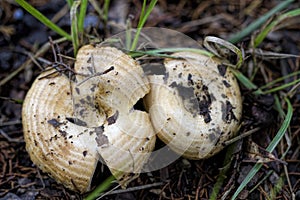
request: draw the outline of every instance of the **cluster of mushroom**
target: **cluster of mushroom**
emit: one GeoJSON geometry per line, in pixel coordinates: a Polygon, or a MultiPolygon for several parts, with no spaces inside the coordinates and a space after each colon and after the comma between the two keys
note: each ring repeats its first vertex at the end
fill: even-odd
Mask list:
{"type": "Polygon", "coordinates": [[[217,59],[189,52],[181,52],[172,54],[172,58],[166,58],[163,63],[165,74],[150,74],[146,76],[140,64],[131,57],[114,47],[101,47],[86,45],[79,50],[74,69],[76,77],[68,77],[63,74],[54,73],[55,69],[43,72],[34,82],[24,101],[22,116],[26,148],[33,162],[45,172],[70,189],[83,193],[91,190],[91,181],[99,160],[106,164],[121,185],[125,186],[133,177],[141,172],[143,166],[147,161],[155,146],[156,135],[174,151],[187,158],[194,159],[208,158],[223,149],[223,142],[232,137],[237,131],[241,115],[241,99],[238,85],[232,72],[217,59]],[[147,111],[136,110],[134,105],[142,98],[147,111]]]}

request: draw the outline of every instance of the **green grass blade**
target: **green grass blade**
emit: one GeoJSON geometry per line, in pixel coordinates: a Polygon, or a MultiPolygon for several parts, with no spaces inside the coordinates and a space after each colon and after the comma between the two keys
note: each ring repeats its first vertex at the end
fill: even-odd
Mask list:
{"type": "Polygon", "coordinates": [[[257,36],[254,40],[254,47],[256,47],[261,44],[261,43],[265,38],[268,34],[270,32],[274,29],[276,25],[277,25],[284,20],[288,18],[295,17],[300,15],[300,9],[297,9],[290,11],[281,15],[275,20],[265,27],[257,36]]]}
{"type": "Polygon", "coordinates": [[[132,33],[131,27],[127,27],[130,29],[127,29],[126,40],[127,49],[131,51],[135,50],[137,45],[139,34],[140,36],[140,31],[141,31],[139,27],[142,27],[142,18],[144,18],[144,13],[146,8],[147,2],[147,0],[144,0],[143,2],[142,9],[141,9],[139,21],[137,27],[138,29],[136,33],[135,32],[135,37],[133,42],[132,43],[132,38],[130,37],[132,37],[131,33],[132,33]]]}
{"type": "Polygon", "coordinates": [[[284,135],[289,126],[290,122],[292,118],[293,112],[293,108],[288,98],[285,98],[285,100],[287,104],[287,113],[285,117],[285,119],[283,123],[278,132],[274,138],[266,149],[267,151],[271,153],[276,147],[284,135]]]}
{"type": "Polygon", "coordinates": [[[300,74],[300,71],[296,71],[296,72],[291,73],[285,76],[283,76],[272,81],[263,86],[260,87],[261,91],[262,90],[266,88],[270,87],[275,84],[279,82],[294,76],[296,76],[300,74]]]}
{"type": "Polygon", "coordinates": [[[215,183],[211,194],[209,200],[217,200],[218,195],[222,185],[223,185],[227,173],[230,168],[234,151],[235,151],[237,144],[236,142],[232,144],[227,148],[227,150],[224,161],[223,162],[223,167],[220,172],[217,179],[216,183],[215,183]]]}
{"type": "Polygon", "coordinates": [[[281,191],[284,186],[284,184],[285,178],[282,176],[281,175],[279,179],[278,179],[276,184],[275,184],[270,192],[270,198],[271,200],[276,199],[277,194],[281,191]]]}
{"type": "Polygon", "coordinates": [[[295,80],[293,81],[279,86],[268,90],[261,92],[264,94],[268,94],[279,91],[294,85],[300,82],[300,79],[295,80]]]}
{"type": "Polygon", "coordinates": [[[293,2],[295,1],[293,0],[287,0],[283,1],[264,15],[252,23],[244,29],[231,37],[227,40],[232,43],[236,43],[240,41],[245,37],[249,35],[263,24],[273,15],[284,9],[293,2]]]}
{"type": "MultiPolygon", "coordinates": [[[[138,24],[137,31],[135,35],[134,39],[132,43],[132,45],[130,49],[131,51],[135,50],[138,42],[139,37],[141,30],[149,16],[156,4],[158,0],[151,0],[151,1],[144,15],[139,17],[141,18],[140,19],[138,24]]],[[[144,0],[145,3],[146,0],[144,0]]]]}
{"type": "Polygon", "coordinates": [[[113,177],[112,175],[105,180],[98,186],[97,186],[95,190],[92,191],[89,195],[84,198],[84,200],[94,200],[98,198],[100,194],[105,192],[109,187],[111,187],[113,181],[115,181],[114,175],[113,177]]]}
{"type": "Polygon", "coordinates": [[[274,95],[275,102],[274,106],[276,111],[278,112],[280,117],[283,118],[285,115],[284,111],[281,105],[281,103],[277,94],[274,95]]]}
{"type": "Polygon", "coordinates": [[[168,54],[160,53],[155,53],[144,51],[129,51],[128,55],[129,55],[133,58],[141,57],[142,56],[146,55],[155,57],[166,58],[171,58],[175,59],[179,57],[172,56],[168,54]]]}
{"type": "Polygon", "coordinates": [[[232,200],[236,199],[239,194],[246,186],[251,180],[259,170],[261,168],[263,164],[261,163],[256,163],[252,169],[250,171],[243,181],[235,192],[232,198],[231,198],[232,200]]]}
{"type": "Polygon", "coordinates": [[[78,25],[77,10],[80,4],[80,1],[75,1],[72,6],[70,11],[71,23],[71,32],[72,40],[74,51],[74,55],[76,58],[78,47],[79,49],[79,40],[78,25]]]}
{"type": "Polygon", "coordinates": [[[263,182],[267,180],[274,171],[273,170],[269,170],[264,176],[264,177],[261,178],[258,182],[249,192],[250,193],[251,193],[259,187],[263,182]]]}
{"type": "Polygon", "coordinates": [[[38,20],[46,26],[57,33],[58,34],[68,39],[68,40],[72,40],[72,39],[71,35],[67,33],[55,24],[41,13],[40,12],[25,1],[23,0],[16,0],[17,3],[23,8],[36,18],[38,20]]]}
{"type": "Polygon", "coordinates": [[[127,19],[126,24],[126,33],[125,46],[126,50],[125,48],[126,51],[130,51],[131,46],[132,42],[132,33],[134,32],[134,28],[133,30],[132,27],[131,20],[129,19],[127,19]]]}
{"type": "Polygon", "coordinates": [[[79,13],[78,22],[78,31],[81,35],[83,33],[84,29],[84,20],[86,15],[86,11],[88,3],[88,0],[81,0],[81,4],[79,13]]]}
{"type": "Polygon", "coordinates": [[[143,3],[141,11],[139,20],[138,25],[138,27],[140,27],[142,22],[142,18],[144,18],[144,14],[146,7],[147,0],[144,0],[143,3]]]}
{"type": "Polygon", "coordinates": [[[205,50],[193,48],[162,48],[160,49],[151,50],[145,51],[131,51],[130,50],[129,55],[134,58],[139,57],[144,55],[148,55],[162,57],[160,56],[167,57],[172,57],[169,55],[163,53],[167,53],[184,52],[192,52],[197,53],[203,55],[205,55],[212,58],[213,54],[205,50]]]}
{"type": "MultiPolygon", "coordinates": [[[[285,100],[287,104],[287,113],[283,122],[275,137],[273,139],[269,145],[266,149],[267,151],[271,153],[276,147],[284,135],[288,128],[290,124],[290,122],[292,118],[293,113],[293,109],[289,99],[285,98],[285,100]]],[[[262,166],[264,164],[260,163],[256,163],[252,169],[250,171],[241,184],[235,192],[232,198],[232,200],[236,199],[240,193],[252,179],[262,166]]]]}
{"type": "Polygon", "coordinates": [[[70,9],[73,4],[73,0],[66,0],[69,7],[70,7],[70,9]]]}
{"type": "Polygon", "coordinates": [[[142,28],[147,20],[152,11],[156,4],[158,0],[151,0],[151,1],[147,9],[145,14],[142,16],[141,21],[138,26],[138,28],[142,28]]]}
{"type": "Polygon", "coordinates": [[[103,12],[103,19],[105,23],[107,23],[108,17],[108,13],[110,2],[110,0],[106,0],[104,1],[103,12]]]}
{"type": "MultiPolygon", "coordinates": [[[[253,83],[244,75],[239,71],[234,69],[231,69],[231,70],[236,77],[240,82],[242,84],[248,89],[251,90],[256,90],[257,88],[257,86],[253,83]]],[[[261,90],[258,90],[254,93],[259,94],[261,93],[261,90]]]]}

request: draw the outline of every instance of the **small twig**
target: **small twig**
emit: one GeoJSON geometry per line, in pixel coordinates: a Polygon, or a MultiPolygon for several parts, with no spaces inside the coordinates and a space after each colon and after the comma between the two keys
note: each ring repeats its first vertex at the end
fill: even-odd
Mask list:
{"type": "Polygon", "coordinates": [[[287,165],[282,166],[284,167],[284,171],[287,181],[288,185],[292,198],[292,200],[293,200],[297,199],[294,197],[296,196],[294,192],[293,193],[293,188],[291,183],[288,170],[287,165]]]}
{"type": "MultiPolygon", "coordinates": [[[[286,180],[288,184],[288,188],[289,188],[292,199],[293,200],[295,200],[295,192],[294,194],[293,189],[289,175],[287,164],[285,165],[283,165],[284,172],[286,177],[286,180]]],[[[291,140],[288,133],[286,133],[285,136],[287,147],[285,151],[284,152],[282,148],[282,156],[281,158],[282,160],[289,151],[292,145],[291,140]]],[[[282,139],[281,143],[284,143],[282,139]]]]}
{"type": "MultiPolygon", "coordinates": [[[[140,190],[142,190],[154,187],[163,185],[165,183],[161,182],[157,182],[157,183],[150,184],[139,186],[129,188],[125,189],[123,189],[115,190],[110,192],[110,191],[104,194],[106,195],[110,195],[123,193],[132,192],[140,190]]],[[[103,194],[100,198],[104,197],[104,196],[103,194]]]]}
{"type": "Polygon", "coordinates": [[[83,83],[92,78],[98,76],[100,76],[109,72],[113,70],[115,68],[112,66],[106,70],[105,71],[96,73],[88,77],[82,81],[83,82],[78,83],[78,86],[82,85],[83,83]]]}
{"type": "Polygon", "coordinates": [[[14,121],[0,122],[0,127],[3,126],[17,125],[22,123],[21,120],[16,120],[14,121]]]}
{"type": "Polygon", "coordinates": [[[57,43],[54,43],[51,37],[49,37],[49,41],[52,51],[52,53],[54,57],[54,61],[57,62],[57,56],[56,51],[54,45],[57,43]]]}
{"type": "Polygon", "coordinates": [[[40,68],[40,70],[43,70],[43,68],[39,63],[36,58],[32,53],[28,52],[26,52],[28,56],[32,61],[34,64],[40,68]]]}
{"type": "Polygon", "coordinates": [[[237,141],[250,135],[258,131],[259,129],[260,131],[260,127],[256,127],[258,128],[255,128],[244,133],[242,133],[242,134],[231,139],[224,142],[225,146],[229,145],[237,141]]]}
{"type": "Polygon", "coordinates": [[[68,56],[58,53],[57,55],[61,57],[66,59],[75,61],[76,59],[73,57],[68,56]]]}
{"type": "Polygon", "coordinates": [[[291,88],[287,94],[288,97],[291,98],[295,95],[297,94],[298,90],[300,87],[300,82],[298,83],[291,88]]]}
{"type": "Polygon", "coordinates": [[[113,191],[117,191],[115,190],[121,186],[119,185],[116,186],[107,192],[102,195],[95,200],[98,200],[108,195],[110,195],[113,191]]]}
{"type": "Polygon", "coordinates": [[[237,57],[237,61],[235,64],[229,63],[222,63],[228,66],[232,67],[236,69],[239,69],[244,61],[244,58],[243,51],[242,51],[237,47],[231,43],[227,41],[217,37],[211,36],[206,36],[203,42],[204,47],[210,51],[212,53],[218,57],[222,58],[225,57],[225,58],[228,57],[228,53],[227,50],[229,50],[234,53],[237,57]],[[220,47],[225,47],[225,49],[224,49],[220,47]],[[213,45],[213,46],[209,44],[212,43],[213,45]]]}
{"type": "MultiPolygon", "coordinates": [[[[60,52],[59,46],[53,41],[51,37],[49,37],[49,41],[52,51],[54,59],[54,62],[49,65],[52,65],[53,66],[48,68],[43,71],[48,71],[53,69],[57,70],[55,71],[50,73],[44,76],[39,78],[39,80],[42,79],[50,77],[56,73],[62,74],[60,73],[67,72],[71,72],[71,75],[70,73],[68,74],[68,78],[71,80],[72,73],[73,74],[77,74],[69,65],[64,63],[63,61],[63,57],[61,53],[60,52]]],[[[67,57],[66,55],[65,57],[67,57]]]]}
{"type": "Polygon", "coordinates": [[[0,129],[0,132],[2,136],[6,138],[9,142],[14,142],[18,143],[25,142],[21,139],[16,139],[12,138],[6,134],[3,130],[0,129]]]}
{"type": "Polygon", "coordinates": [[[66,5],[61,8],[51,19],[52,22],[55,23],[59,22],[59,20],[65,16],[67,13],[68,15],[69,10],[69,7],[67,3],[66,5]]]}
{"type": "Polygon", "coordinates": [[[20,99],[16,99],[8,97],[4,97],[0,96],[0,99],[7,101],[8,101],[18,104],[22,104],[23,102],[24,101],[20,99]]]}
{"type": "MultiPolygon", "coordinates": [[[[0,87],[7,83],[9,81],[13,78],[19,73],[27,67],[29,66],[32,61],[31,57],[30,59],[29,57],[21,66],[11,73],[6,77],[2,80],[0,82],[0,87]]],[[[34,54],[34,58],[36,58],[43,54],[47,52],[50,47],[50,43],[49,42],[45,44],[34,54]]],[[[61,38],[54,41],[57,43],[58,43],[68,40],[65,38],[61,38]]]]}
{"type": "MultiPolygon", "coordinates": [[[[51,65],[52,63],[52,62],[44,58],[40,57],[38,57],[37,60],[46,64],[47,65],[51,65]]],[[[44,68],[43,69],[44,71],[44,68]]]]}
{"type": "Polygon", "coordinates": [[[68,69],[66,68],[62,69],[55,67],[58,65],[56,65],[52,68],[53,67],[44,70],[44,72],[52,70],[53,68],[57,71],[50,72],[52,73],[47,74],[44,76],[38,78],[39,80],[47,78],[51,78],[52,76],[53,75],[58,73],[58,75],[61,75],[61,73],[67,71],[68,69]]]}
{"type": "Polygon", "coordinates": [[[36,168],[38,176],[42,184],[42,187],[35,190],[38,191],[45,189],[45,184],[43,179],[40,173],[40,170],[37,168],[36,168]]]}

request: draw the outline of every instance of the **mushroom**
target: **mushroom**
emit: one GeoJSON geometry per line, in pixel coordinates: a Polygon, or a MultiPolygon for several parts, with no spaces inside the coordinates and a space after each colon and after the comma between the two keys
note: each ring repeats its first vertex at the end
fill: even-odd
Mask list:
{"type": "Polygon", "coordinates": [[[147,160],[154,147],[156,137],[147,112],[135,110],[134,105],[150,91],[148,79],[143,74],[142,68],[130,57],[118,49],[110,47],[95,47],[91,45],[86,45],[79,50],[74,67],[75,77],[71,78],[63,74],[56,73],[55,69],[43,72],[34,82],[28,92],[23,105],[22,118],[26,147],[31,159],[39,168],[70,189],[83,193],[91,189],[91,182],[99,160],[107,165],[120,184],[124,186],[137,174],[141,172],[143,165],[147,160]]]}
{"type": "Polygon", "coordinates": [[[191,159],[201,159],[209,157],[215,154],[224,148],[223,142],[234,136],[238,131],[242,110],[242,102],[238,84],[230,68],[225,66],[217,59],[196,53],[188,52],[180,52],[170,55],[174,58],[166,58],[164,62],[165,74],[153,74],[148,76],[151,86],[151,90],[144,100],[145,105],[149,111],[151,120],[158,137],[174,151],[184,157],[191,159]]]}

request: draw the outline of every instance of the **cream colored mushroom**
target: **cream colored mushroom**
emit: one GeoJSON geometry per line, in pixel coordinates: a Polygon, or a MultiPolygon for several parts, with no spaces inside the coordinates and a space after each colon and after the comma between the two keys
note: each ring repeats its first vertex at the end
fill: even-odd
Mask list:
{"type": "Polygon", "coordinates": [[[209,157],[217,153],[224,147],[223,142],[235,135],[238,129],[242,111],[242,101],[238,84],[230,68],[223,65],[216,59],[195,53],[189,52],[180,52],[170,55],[178,58],[171,58],[165,59],[164,64],[165,70],[164,75],[149,75],[149,79],[151,87],[151,91],[145,98],[144,102],[149,111],[151,120],[156,132],[158,133],[158,137],[177,153],[191,159],[200,159],[209,157]]]}
{"type": "Polygon", "coordinates": [[[155,135],[148,114],[133,108],[137,101],[148,93],[150,89],[148,80],[143,75],[142,69],[133,59],[117,49],[109,47],[96,47],[88,45],[81,48],[78,53],[75,65],[75,81],[63,74],[50,75],[56,70],[45,71],[35,80],[25,99],[22,112],[22,116],[26,148],[33,162],[45,172],[70,189],[83,193],[91,189],[91,182],[99,159],[106,164],[122,185],[126,185],[133,174],[140,172],[155,144],[155,135]]]}

